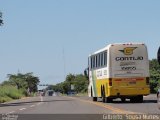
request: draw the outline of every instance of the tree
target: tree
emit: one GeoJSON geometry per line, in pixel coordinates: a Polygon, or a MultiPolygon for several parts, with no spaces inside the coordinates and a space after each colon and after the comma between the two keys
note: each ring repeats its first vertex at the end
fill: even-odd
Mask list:
{"type": "Polygon", "coordinates": [[[27,84],[25,80],[25,76],[23,74],[19,73],[17,74],[10,74],[6,75],[8,76],[10,82],[14,83],[18,90],[19,89],[27,87],[27,84]]]}
{"type": "Polygon", "coordinates": [[[39,83],[40,82],[38,77],[33,76],[33,73],[27,73],[25,74],[20,73],[16,74],[8,74],[9,81],[13,83],[14,83],[14,84],[17,88],[18,89],[24,89],[30,93],[35,92],[38,90],[37,86],[39,83]]]}
{"type": "Polygon", "coordinates": [[[75,86],[75,90],[79,93],[79,92],[82,93],[87,92],[88,86],[88,79],[86,78],[87,77],[81,74],[80,74],[76,76],[75,80],[76,82],[75,86]]]}
{"type": "Polygon", "coordinates": [[[76,76],[72,74],[68,74],[65,81],[70,83],[74,82],[74,80],[76,76]]]}
{"type": "Polygon", "coordinates": [[[160,65],[158,63],[157,59],[154,59],[150,60],[150,85],[151,93],[155,93],[157,90],[160,84],[160,65]]]}
{"type": "Polygon", "coordinates": [[[14,82],[10,81],[7,81],[7,80],[3,82],[2,81],[1,86],[7,86],[11,85],[12,86],[16,86],[14,82]]]}
{"type": "Polygon", "coordinates": [[[33,75],[32,71],[31,73],[26,73],[25,76],[25,81],[27,82],[27,86],[30,93],[35,92],[39,89],[37,87],[39,83],[40,82],[38,77],[33,76],[33,75]]]}
{"type": "Polygon", "coordinates": [[[3,25],[2,14],[2,12],[0,12],[0,26],[3,25]]]}
{"type": "Polygon", "coordinates": [[[88,85],[88,81],[86,77],[84,75],[80,74],[76,75],[72,74],[68,74],[65,81],[52,86],[52,88],[55,92],[59,92],[67,94],[70,90],[71,92],[71,84],[74,85],[74,91],[76,91],[78,93],[83,92],[87,92],[88,85]]]}

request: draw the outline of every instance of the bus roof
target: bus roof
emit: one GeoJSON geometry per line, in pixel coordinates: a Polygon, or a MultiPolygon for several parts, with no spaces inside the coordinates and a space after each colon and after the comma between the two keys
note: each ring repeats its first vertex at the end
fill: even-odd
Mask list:
{"type": "Polygon", "coordinates": [[[110,44],[101,49],[100,49],[93,53],[88,56],[91,56],[97,54],[106,50],[113,46],[118,45],[126,45],[124,46],[133,45],[146,45],[143,43],[112,43],[114,44],[110,44]]]}

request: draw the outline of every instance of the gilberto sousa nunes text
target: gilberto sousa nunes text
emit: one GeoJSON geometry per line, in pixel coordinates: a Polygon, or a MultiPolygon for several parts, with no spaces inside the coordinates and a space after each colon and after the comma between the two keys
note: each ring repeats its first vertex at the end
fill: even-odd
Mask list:
{"type": "Polygon", "coordinates": [[[160,114],[103,114],[103,120],[160,120],[160,114]]]}

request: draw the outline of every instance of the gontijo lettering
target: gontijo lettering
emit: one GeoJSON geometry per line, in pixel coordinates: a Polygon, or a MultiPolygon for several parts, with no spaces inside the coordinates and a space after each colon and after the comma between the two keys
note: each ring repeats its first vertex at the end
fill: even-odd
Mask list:
{"type": "Polygon", "coordinates": [[[118,61],[125,61],[134,60],[132,61],[139,60],[143,60],[143,56],[140,56],[136,57],[116,57],[115,60],[118,61]]]}

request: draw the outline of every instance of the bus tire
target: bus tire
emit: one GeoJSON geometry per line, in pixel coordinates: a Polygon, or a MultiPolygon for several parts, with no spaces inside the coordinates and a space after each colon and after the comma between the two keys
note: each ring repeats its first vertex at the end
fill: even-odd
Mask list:
{"type": "Polygon", "coordinates": [[[136,102],[138,103],[142,103],[143,101],[143,95],[140,95],[136,97],[136,102]]]}
{"type": "Polygon", "coordinates": [[[108,103],[111,103],[113,99],[109,97],[108,98],[107,96],[105,101],[108,103]]]}
{"type": "Polygon", "coordinates": [[[135,103],[142,103],[143,101],[143,95],[139,95],[139,96],[132,97],[130,100],[130,102],[135,103]]]}
{"type": "Polygon", "coordinates": [[[102,98],[102,102],[105,103],[106,102],[105,91],[103,86],[102,92],[102,96],[101,94],[102,98]]]}
{"type": "Polygon", "coordinates": [[[102,102],[105,103],[106,103],[106,98],[104,94],[102,97],[102,102]]]}
{"type": "Polygon", "coordinates": [[[102,94],[102,102],[105,103],[106,102],[105,97],[105,93],[103,89],[102,94]]]}
{"type": "Polygon", "coordinates": [[[92,99],[93,101],[97,101],[97,97],[92,97],[92,99]]]}
{"type": "Polygon", "coordinates": [[[125,98],[121,98],[121,101],[124,103],[126,99],[125,98]]]}
{"type": "Polygon", "coordinates": [[[93,97],[92,86],[91,88],[91,97],[93,97]]]}
{"type": "Polygon", "coordinates": [[[133,103],[137,102],[136,101],[136,99],[137,98],[134,97],[130,98],[130,102],[133,103]]]}

